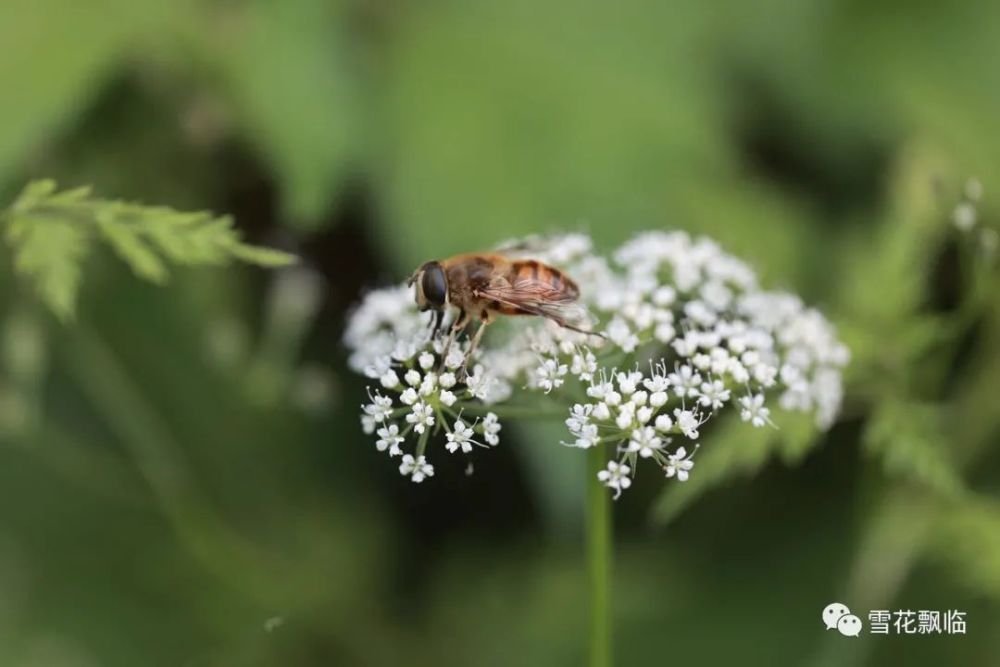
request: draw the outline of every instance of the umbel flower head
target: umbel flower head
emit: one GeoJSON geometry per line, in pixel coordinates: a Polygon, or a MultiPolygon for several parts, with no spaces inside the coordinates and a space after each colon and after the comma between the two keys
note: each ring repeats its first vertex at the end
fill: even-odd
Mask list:
{"type": "Polygon", "coordinates": [[[820,429],[830,427],[842,402],[841,371],[850,356],[827,320],[790,293],[761,290],[752,269],[707,238],[693,238],[684,232],[643,232],[607,257],[595,253],[590,238],[580,233],[508,244],[523,255],[561,268],[580,285],[580,302],[595,318],[594,335],[567,329],[539,317],[508,317],[503,327],[495,325],[466,362],[470,341],[461,339],[447,348],[442,336],[432,336],[434,314],[418,312],[412,289],[402,285],[369,292],[351,316],[345,334],[351,367],[372,380],[361,413],[362,429],[374,437],[376,449],[401,458],[400,472],[418,483],[433,475],[432,454],[466,456],[499,444],[503,421],[528,407],[562,413],[568,433],[562,445],[578,448],[607,447],[615,453],[598,479],[618,495],[630,486],[638,466],[656,465],[664,477],[682,482],[695,473],[700,434],[706,422],[729,408],[750,428],[772,428],[771,404],[786,410],[811,413],[820,429]]]}

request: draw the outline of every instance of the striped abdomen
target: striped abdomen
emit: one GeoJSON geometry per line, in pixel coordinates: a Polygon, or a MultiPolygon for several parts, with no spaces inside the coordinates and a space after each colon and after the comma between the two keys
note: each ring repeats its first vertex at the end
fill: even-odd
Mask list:
{"type": "Polygon", "coordinates": [[[507,278],[512,285],[520,281],[531,281],[537,283],[542,283],[560,295],[558,300],[574,301],[579,297],[579,289],[575,282],[559,269],[535,260],[516,260],[511,263],[507,278]]]}

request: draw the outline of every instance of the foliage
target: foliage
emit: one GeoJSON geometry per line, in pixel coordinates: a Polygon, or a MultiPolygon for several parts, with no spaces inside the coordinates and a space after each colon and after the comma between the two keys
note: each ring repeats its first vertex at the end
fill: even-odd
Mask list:
{"type": "Polygon", "coordinates": [[[231,218],[214,216],[206,212],[184,213],[167,208],[94,198],[88,187],[59,192],[54,181],[38,181],[28,185],[3,216],[6,239],[14,257],[13,267],[33,282],[39,296],[58,317],[66,321],[73,316],[84,262],[95,239],[102,239],[128,264],[137,276],[158,284],[164,283],[168,277],[167,261],[190,265],[225,265],[235,260],[271,267],[287,265],[294,261],[293,256],[283,252],[252,246],[242,242],[231,218]]]}
{"type": "Polygon", "coordinates": [[[701,453],[698,464],[702,475],[693,476],[684,485],[676,485],[664,491],[652,511],[652,518],[658,523],[665,523],[673,519],[705,493],[739,476],[752,477],[774,456],[780,457],[786,464],[798,463],[820,439],[820,435],[810,420],[796,414],[777,411],[772,420],[781,427],[748,430],[735,419],[730,419],[705,435],[712,446],[701,453]]]}
{"type": "Polygon", "coordinates": [[[948,506],[937,523],[930,551],[934,558],[950,567],[973,590],[1000,600],[1000,507],[994,497],[974,496],[948,506]]]}
{"type": "Polygon", "coordinates": [[[943,411],[939,406],[897,402],[887,399],[871,417],[864,438],[864,443],[870,452],[882,458],[887,474],[923,484],[942,496],[956,495],[963,487],[963,483],[949,452],[940,445],[948,440],[943,411]]]}
{"type": "MultiPolygon", "coordinates": [[[[643,0],[532,3],[438,0],[417,3],[304,0],[9,0],[0,4],[0,201],[7,206],[26,182],[48,176],[131,200],[167,203],[175,209],[228,211],[256,238],[276,238],[308,259],[303,267],[280,273],[172,270],[189,240],[234,234],[215,218],[148,208],[138,217],[49,216],[0,221],[0,663],[18,665],[510,664],[575,664],[584,603],[576,555],[581,472],[571,450],[545,447],[566,428],[559,422],[503,431],[509,442],[466,477],[464,462],[445,460],[433,486],[400,482],[356,428],[357,392],[339,345],[349,302],[361,287],[396,283],[420,262],[526,233],[583,230],[603,249],[649,227],[706,234],[759,269],[763,287],[793,291],[830,316],[850,350],[843,420],[818,439],[780,414],[781,429],[742,430],[720,419],[698,454],[698,475],[660,496],[641,483],[616,506],[619,663],[989,665],[995,663],[998,586],[1000,315],[995,236],[1000,178],[998,2],[976,0],[951,3],[643,0]],[[855,608],[967,608],[969,636],[838,642],[816,624],[816,611],[835,597],[855,608]],[[963,234],[952,218],[969,176],[983,184],[976,229],[963,234]],[[14,280],[17,261],[44,303],[64,314],[86,309],[72,326],[56,326],[14,280]],[[147,216],[178,221],[166,242],[144,229],[147,216]]],[[[213,242],[193,254],[240,260],[213,242]]]]}
{"type": "MultiPolygon", "coordinates": [[[[888,475],[925,486],[944,497],[953,496],[965,489],[954,455],[942,446],[950,440],[947,426],[949,406],[942,402],[948,372],[971,322],[991,311],[993,304],[981,297],[980,282],[997,280],[989,258],[983,259],[980,249],[961,238],[959,262],[977,266],[974,274],[960,277],[959,306],[946,313],[928,312],[926,290],[932,282],[936,250],[953,232],[948,204],[959,200],[958,178],[944,179],[947,169],[937,153],[924,146],[912,146],[902,154],[894,176],[891,202],[884,216],[868,231],[864,241],[850,240],[841,263],[854,269],[835,285],[834,300],[841,304],[840,323],[853,356],[848,376],[854,380],[847,392],[850,401],[866,401],[868,413],[862,441],[868,453],[880,459],[888,475]],[[941,188],[942,181],[952,187],[941,188]]],[[[779,436],[755,442],[733,444],[731,456],[704,456],[703,469],[720,482],[746,471],[758,470],[779,447],[779,436]]],[[[674,490],[662,500],[656,515],[662,520],[670,519],[696,490],[674,490]]],[[[803,454],[821,441],[808,435],[798,439],[798,448],[803,454]]]]}

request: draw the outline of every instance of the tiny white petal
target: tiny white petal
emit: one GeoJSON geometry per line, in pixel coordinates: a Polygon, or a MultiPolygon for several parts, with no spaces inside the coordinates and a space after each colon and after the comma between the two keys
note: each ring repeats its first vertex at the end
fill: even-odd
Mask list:
{"type": "Polygon", "coordinates": [[[399,386],[400,382],[399,378],[395,371],[390,369],[383,374],[380,379],[382,386],[388,389],[391,389],[399,386]]]}

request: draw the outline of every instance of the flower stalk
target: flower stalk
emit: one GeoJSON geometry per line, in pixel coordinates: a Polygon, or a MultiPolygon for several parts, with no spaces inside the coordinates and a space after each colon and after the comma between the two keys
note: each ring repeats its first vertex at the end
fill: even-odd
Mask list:
{"type": "Polygon", "coordinates": [[[609,667],[612,663],[612,628],[611,595],[612,545],[613,537],[611,503],[609,495],[598,477],[599,473],[605,469],[607,458],[605,447],[598,446],[590,449],[588,453],[586,532],[587,569],[589,594],[588,663],[590,667],[609,667]]]}

